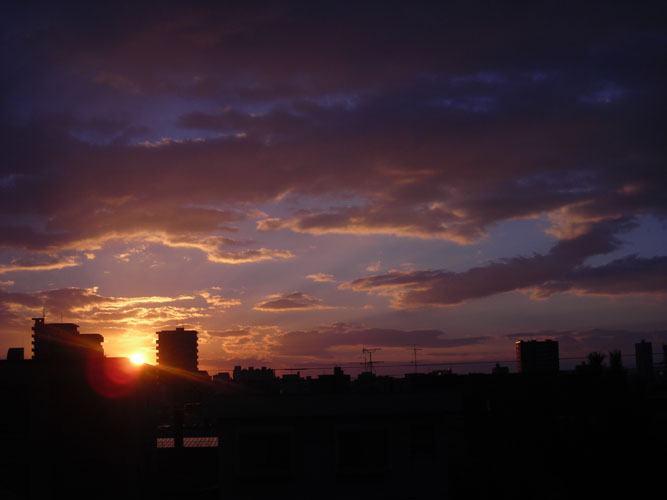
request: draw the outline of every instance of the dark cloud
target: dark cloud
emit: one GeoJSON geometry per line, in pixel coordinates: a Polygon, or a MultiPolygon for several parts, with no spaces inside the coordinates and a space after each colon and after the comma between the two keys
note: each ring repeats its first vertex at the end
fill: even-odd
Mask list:
{"type": "Polygon", "coordinates": [[[588,233],[569,240],[561,240],[546,254],[509,258],[496,261],[458,273],[443,270],[394,271],[384,274],[360,278],[341,285],[342,289],[379,293],[392,296],[394,307],[400,308],[433,307],[455,305],[467,300],[487,297],[502,293],[532,289],[534,298],[543,298],[554,293],[570,291],[583,293],[612,295],[636,293],[667,293],[667,271],[664,257],[645,259],[632,256],[617,260],[605,265],[593,267],[583,263],[588,257],[608,253],[618,248],[620,242],[615,233],[633,227],[626,220],[612,223],[599,224],[588,233]]]}
{"type": "MultiPolygon", "coordinates": [[[[288,221],[288,227],[312,232],[350,230],[477,238],[494,221],[534,214],[608,194],[650,173],[661,135],[657,129],[664,77],[664,29],[649,3],[639,10],[619,6],[533,7],[512,11],[483,2],[478,4],[408,6],[400,3],[359,5],[333,3],[315,8],[298,4],[242,6],[178,5],[126,8],[45,8],[42,15],[15,10],[7,37],[11,50],[35,57],[45,81],[58,80],[62,97],[37,109],[64,108],[47,114],[52,122],[21,131],[30,169],[78,179],[72,192],[104,191],[108,195],[138,195],[136,186],[152,186],[154,199],[169,200],[179,187],[196,199],[266,200],[290,189],[300,191],[357,191],[368,203],[344,211],[320,211],[288,221]],[[177,121],[183,127],[224,132],[244,132],[261,140],[166,145],[151,152],[113,147],[91,148],[52,134],[57,128],[113,135],[138,124],[132,112],[140,98],[142,114],[156,95],[180,95],[186,90],[211,99],[213,111],[186,110],[177,121]],[[128,117],[77,116],[77,109],[96,109],[98,101],[121,104],[128,117]],[[597,179],[598,191],[574,193],[575,173],[588,168],[597,179]],[[234,171],[245,171],[251,185],[234,175],[234,171]],[[249,110],[248,101],[261,104],[262,111],[249,110]],[[94,30],[95,21],[104,19],[105,30],[94,30]],[[387,188],[386,197],[377,197],[380,185],[387,188]],[[186,164],[190,175],[174,172],[186,164]],[[267,136],[280,143],[267,148],[267,136]],[[408,224],[409,219],[424,219],[424,224],[408,224]],[[555,173],[542,179],[533,174],[555,173]],[[86,82],[94,88],[80,91],[86,82]]],[[[36,107],[49,89],[35,86],[36,74],[16,71],[10,84],[18,94],[28,78],[36,107]]],[[[642,208],[645,193],[630,197],[629,204],[642,208]]]]}
{"type": "MultiPolygon", "coordinates": [[[[547,216],[552,222],[551,233],[564,241],[547,255],[512,258],[460,274],[437,271],[389,274],[353,283],[354,289],[402,288],[399,305],[446,304],[533,286],[543,291],[611,289],[602,273],[639,275],[643,266],[660,267],[660,262],[625,261],[597,271],[583,267],[581,258],[564,256],[564,247],[611,221],[631,219],[639,214],[666,215],[664,121],[667,41],[661,3],[562,6],[537,4],[511,10],[489,2],[426,3],[415,6],[403,2],[238,4],[148,2],[137,6],[91,6],[44,5],[42,9],[12,7],[2,22],[4,80],[0,137],[0,246],[45,254],[98,248],[111,240],[142,239],[176,247],[201,249],[212,262],[239,263],[292,258],[291,250],[229,239],[256,206],[306,198],[310,201],[289,212],[277,210],[258,220],[258,230],[311,233],[385,234],[473,243],[488,235],[489,227],[504,221],[547,216]]],[[[288,309],[299,301],[281,296],[288,309]]]]}
{"type": "Polygon", "coordinates": [[[332,307],[323,304],[321,299],[315,297],[311,297],[301,292],[295,291],[295,292],[279,294],[271,296],[265,301],[254,306],[255,310],[277,312],[282,311],[320,309],[328,309],[332,307]]]}
{"type": "Polygon", "coordinates": [[[485,342],[489,337],[450,338],[443,332],[439,330],[418,330],[408,331],[391,329],[369,328],[364,329],[344,328],[324,328],[310,331],[292,331],[276,337],[275,353],[279,355],[308,356],[320,356],[328,358],[333,356],[332,348],[350,346],[407,348],[412,345],[417,344],[422,347],[447,349],[465,346],[472,346],[485,342]]]}
{"type": "Polygon", "coordinates": [[[555,279],[541,285],[536,292],[539,297],[545,297],[555,293],[571,291],[579,293],[601,295],[623,295],[636,293],[643,294],[667,294],[667,257],[642,258],[635,256],[628,256],[614,261],[607,264],[594,267],[590,266],[580,266],[574,269],[561,279],[555,279]]]}
{"type": "Polygon", "coordinates": [[[601,220],[643,212],[664,215],[663,182],[658,165],[662,147],[644,136],[644,127],[628,130],[623,117],[643,113],[631,106],[597,116],[582,108],[550,121],[517,113],[512,107],[526,98],[520,85],[503,114],[479,117],[451,116],[450,111],[423,104],[412,107],[420,89],[412,89],[410,96],[390,95],[347,109],[316,106],[298,116],[295,110],[271,113],[262,118],[248,117],[230,122],[224,132],[247,135],[203,140],[164,140],[132,146],[114,144],[91,146],[81,140],[32,129],[13,130],[5,151],[18,160],[4,168],[5,196],[0,202],[3,212],[21,222],[5,226],[3,245],[39,249],[76,246],[144,232],[200,235],[234,229],[229,224],[244,219],[242,207],[271,201],[283,196],[324,195],[356,201],[307,209],[282,218],[269,217],[259,221],[259,230],[288,229],[315,234],[331,232],[376,233],[447,239],[463,243],[474,242],[485,235],[489,226],[502,221],[548,214],[558,220],[559,235],[574,224],[585,229],[601,220]],[[285,122],[286,115],[301,123],[297,128],[285,122]],[[218,205],[219,209],[192,207],[218,205]]]}

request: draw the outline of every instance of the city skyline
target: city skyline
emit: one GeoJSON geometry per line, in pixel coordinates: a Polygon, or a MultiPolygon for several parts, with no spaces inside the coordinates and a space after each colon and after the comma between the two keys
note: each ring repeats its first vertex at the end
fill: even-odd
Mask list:
{"type": "Polygon", "coordinates": [[[107,356],[127,356],[140,351],[151,364],[155,362],[155,332],[183,327],[199,332],[199,368],[213,373],[233,366],[306,367],[362,362],[362,348],[381,348],[385,362],[411,361],[414,344],[423,363],[511,360],[516,339],[556,339],[563,359],[616,348],[629,355],[640,340],[667,344],[667,247],[664,127],[667,41],[661,4],[621,5],[532,6],[514,11],[487,4],[324,3],[315,7],[293,2],[246,5],[151,2],[136,6],[14,5],[3,15],[2,160],[0,168],[0,350],[30,346],[31,316],[79,324],[81,332],[102,334],[107,356]]]}

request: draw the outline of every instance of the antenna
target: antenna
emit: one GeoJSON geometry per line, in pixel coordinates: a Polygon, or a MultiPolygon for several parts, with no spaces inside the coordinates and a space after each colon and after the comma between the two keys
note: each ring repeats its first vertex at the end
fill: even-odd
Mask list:
{"type": "Polygon", "coordinates": [[[422,348],[418,348],[416,344],[413,344],[413,346],[411,350],[413,351],[413,358],[414,370],[416,374],[418,372],[417,365],[417,351],[419,350],[423,350],[422,348]]]}
{"type": "Polygon", "coordinates": [[[368,367],[370,372],[373,373],[373,363],[372,356],[373,352],[375,352],[381,350],[380,348],[374,348],[370,349],[362,348],[362,353],[366,354],[367,352],[369,356],[368,367]]]}

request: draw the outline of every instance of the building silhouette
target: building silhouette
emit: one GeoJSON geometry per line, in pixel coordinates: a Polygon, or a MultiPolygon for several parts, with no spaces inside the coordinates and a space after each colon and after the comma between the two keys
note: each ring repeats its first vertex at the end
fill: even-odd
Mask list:
{"type": "Polygon", "coordinates": [[[239,394],[220,401],[216,411],[219,436],[219,480],[220,497],[233,499],[252,498],[294,499],[317,498],[341,499],[356,498],[379,498],[390,499],[413,498],[448,498],[450,468],[464,452],[463,441],[459,438],[464,426],[462,399],[456,394],[434,393],[416,394],[377,394],[370,398],[365,394],[312,394],[307,397],[267,397],[239,394]]]}
{"type": "Polygon", "coordinates": [[[650,378],[653,374],[653,355],[651,342],[647,342],[643,339],[641,342],[635,344],[635,351],[636,367],[638,372],[641,377],[650,378]]]}
{"type": "Polygon", "coordinates": [[[7,361],[23,361],[24,359],[24,348],[20,347],[12,347],[8,349],[7,354],[7,358],[6,356],[7,361]]]}
{"type": "Polygon", "coordinates": [[[251,366],[244,370],[241,366],[235,366],[233,372],[234,381],[239,382],[270,381],[275,380],[275,370],[262,366],[259,370],[251,366]]]}
{"type": "Polygon", "coordinates": [[[46,323],[42,317],[33,319],[33,359],[24,359],[23,348],[9,348],[6,360],[0,360],[0,400],[3,406],[0,417],[0,498],[48,498],[52,499],[85,497],[118,498],[145,485],[153,463],[156,424],[154,413],[155,378],[150,366],[134,366],[128,358],[106,357],[102,348],[103,336],[96,334],[80,334],[77,325],[72,323],[46,323]]]}
{"type": "Polygon", "coordinates": [[[92,356],[104,356],[102,344],[104,340],[103,336],[98,334],[79,334],[78,325],[71,323],[45,323],[45,317],[34,318],[32,348],[34,360],[65,360],[82,359],[92,356]]]}
{"type": "Polygon", "coordinates": [[[163,368],[180,370],[194,372],[198,372],[198,360],[197,331],[193,330],[187,330],[180,327],[173,330],[166,330],[157,332],[158,337],[157,344],[157,357],[158,367],[163,368]]]}
{"type": "Polygon", "coordinates": [[[498,363],[496,363],[494,368],[492,370],[492,374],[497,375],[505,375],[509,374],[509,367],[503,366],[502,366],[498,363]]]}
{"type": "Polygon", "coordinates": [[[559,358],[558,341],[549,340],[539,341],[534,340],[528,341],[516,341],[517,371],[523,373],[557,373],[559,370],[559,358]]]}

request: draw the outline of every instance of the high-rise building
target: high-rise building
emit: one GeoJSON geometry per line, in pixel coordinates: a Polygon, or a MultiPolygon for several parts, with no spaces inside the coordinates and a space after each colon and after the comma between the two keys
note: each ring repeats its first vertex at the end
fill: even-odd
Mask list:
{"type": "Polygon", "coordinates": [[[181,327],[174,330],[168,330],[157,332],[158,337],[157,344],[157,361],[159,367],[170,369],[175,369],[194,372],[198,372],[198,360],[197,331],[193,330],[186,330],[181,327]]]}
{"type": "Polygon", "coordinates": [[[44,317],[34,318],[32,348],[34,360],[66,360],[86,358],[92,356],[104,356],[102,344],[104,340],[103,336],[98,334],[79,334],[78,325],[71,323],[45,323],[44,317]]]}
{"type": "Polygon", "coordinates": [[[559,358],[558,341],[548,340],[540,341],[533,340],[529,341],[516,341],[517,370],[521,373],[557,373],[559,370],[559,358]]]}
{"type": "Polygon", "coordinates": [[[637,370],[640,376],[648,378],[652,377],[653,373],[653,359],[652,346],[651,342],[647,342],[644,340],[635,344],[635,357],[637,370]]]}

